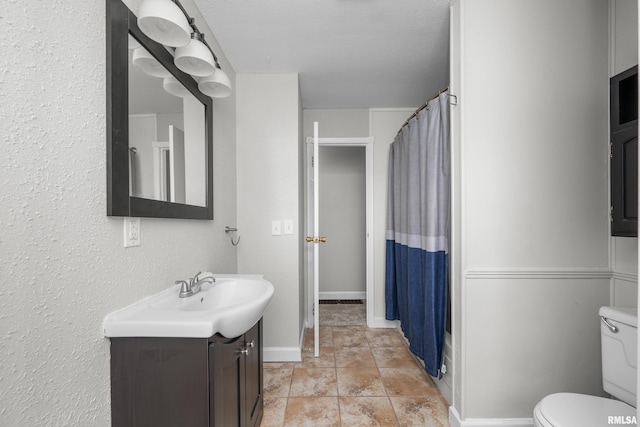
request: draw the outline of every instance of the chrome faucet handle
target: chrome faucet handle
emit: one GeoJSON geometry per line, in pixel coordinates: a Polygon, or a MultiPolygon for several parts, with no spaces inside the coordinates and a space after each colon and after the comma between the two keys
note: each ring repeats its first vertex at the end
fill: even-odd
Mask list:
{"type": "Polygon", "coordinates": [[[179,298],[184,298],[193,295],[193,292],[191,284],[186,281],[182,280],[177,280],[179,281],[175,281],[175,284],[181,284],[181,289],[179,293],[179,298]]]}
{"type": "Polygon", "coordinates": [[[196,283],[200,280],[199,277],[201,273],[202,275],[202,272],[200,271],[190,280],[192,280],[192,284],[196,283]]]}

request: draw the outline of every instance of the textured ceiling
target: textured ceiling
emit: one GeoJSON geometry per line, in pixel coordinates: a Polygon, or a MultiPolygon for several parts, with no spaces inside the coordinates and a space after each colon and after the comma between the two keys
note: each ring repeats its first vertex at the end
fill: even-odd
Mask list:
{"type": "Polygon", "coordinates": [[[239,73],[299,73],[303,108],[340,108],[417,107],[448,84],[449,64],[449,0],[226,0],[194,0],[235,71],[239,73]]]}

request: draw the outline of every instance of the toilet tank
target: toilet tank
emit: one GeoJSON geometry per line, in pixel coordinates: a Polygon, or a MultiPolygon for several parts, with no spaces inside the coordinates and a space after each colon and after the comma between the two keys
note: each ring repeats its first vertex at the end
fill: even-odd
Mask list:
{"type": "Polygon", "coordinates": [[[601,322],[602,373],[604,390],[611,395],[635,407],[636,406],[637,380],[636,374],[637,368],[637,309],[610,307],[601,307],[599,311],[601,322]]]}

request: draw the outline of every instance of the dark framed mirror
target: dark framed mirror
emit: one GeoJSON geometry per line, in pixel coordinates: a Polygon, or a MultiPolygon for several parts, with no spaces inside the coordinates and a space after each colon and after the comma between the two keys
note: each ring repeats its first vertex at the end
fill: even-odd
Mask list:
{"type": "Polygon", "coordinates": [[[106,0],[107,134],[107,216],[119,216],[197,219],[212,220],[213,213],[212,99],[198,91],[196,80],[174,66],[172,54],[162,45],[146,37],[138,27],[136,17],[121,0],[106,0]],[[154,69],[143,71],[131,63],[142,58],[152,60],[154,69]]]}

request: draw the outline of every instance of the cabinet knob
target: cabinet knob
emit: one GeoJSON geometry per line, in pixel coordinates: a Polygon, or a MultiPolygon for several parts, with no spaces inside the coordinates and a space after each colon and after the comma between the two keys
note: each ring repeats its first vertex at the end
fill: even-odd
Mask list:
{"type": "Polygon", "coordinates": [[[254,348],[255,346],[255,340],[252,340],[248,342],[244,342],[244,349],[240,350],[240,353],[246,356],[250,354],[250,348],[254,348]]]}

